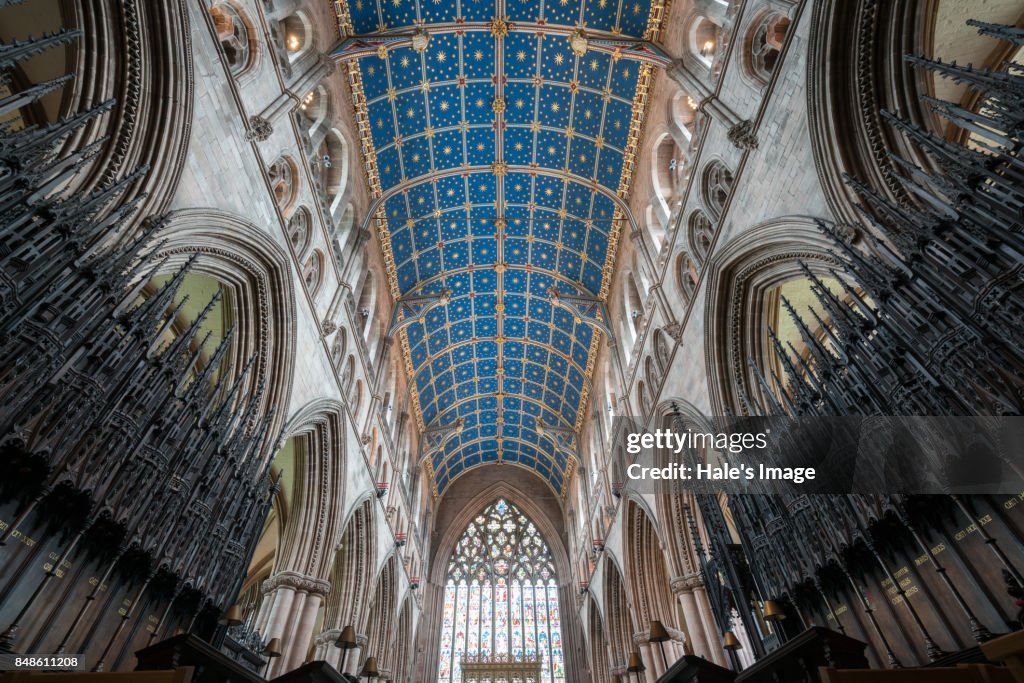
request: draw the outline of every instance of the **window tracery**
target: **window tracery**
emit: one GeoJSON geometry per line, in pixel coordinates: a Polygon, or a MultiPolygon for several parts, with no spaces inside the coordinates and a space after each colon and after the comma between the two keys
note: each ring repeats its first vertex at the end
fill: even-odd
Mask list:
{"type": "Polygon", "coordinates": [[[311,295],[316,293],[320,286],[322,275],[323,258],[320,250],[314,250],[306,262],[303,268],[303,278],[307,289],[311,295]]]}
{"type": "Polygon", "coordinates": [[[748,44],[746,65],[751,75],[763,85],[767,83],[776,67],[790,22],[786,16],[772,13],[763,17],[753,25],[748,44]]]}
{"type": "Polygon", "coordinates": [[[232,74],[237,75],[246,70],[250,64],[252,53],[251,40],[249,27],[244,18],[236,8],[226,3],[212,7],[209,11],[213,18],[218,40],[220,44],[232,74]]]}
{"type": "Polygon", "coordinates": [[[461,657],[487,657],[540,658],[542,662],[542,683],[562,683],[566,680],[558,589],[551,550],[534,523],[515,506],[503,499],[498,499],[473,519],[457,543],[448,565],[444,591],[438,683],[456,683],[461,680],[461,657]]]}
{"type": "Polygon", "coordinates": [[[697,210],[691,216],[689,222],[688,241],[696,261],[698,265],[703,265],[709,253],[714,233],[714,228],[710,220],[704,212],[697,210]]]}
{"type": "Polygon", "coordinates": [[[709,163],[704,175],[703,197],[708,209],[717,217],[721,216],[733,186],[734,179],[732,173],[721,161],[716,160],[709,163]]]}
{"type": "Polygon", "coordinates": [[[311,222],[310,213],[303,207],[297,210],[290,218],[288,224],[288,236],[296,255],[302,255],[310,242],[311,232],[311,222]]]}
{"type": "Polygon", "coordinates": [[[291,206],[297,196],[297,173],[292,162],[285,157],[281,157],[271,165],[268,171],[269,180],[278,206],[284,211],[291,206]]]}

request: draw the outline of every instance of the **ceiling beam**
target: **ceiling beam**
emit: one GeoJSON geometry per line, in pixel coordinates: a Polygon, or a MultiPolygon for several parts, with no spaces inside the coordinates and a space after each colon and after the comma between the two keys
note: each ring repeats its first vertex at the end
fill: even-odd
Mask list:
{"type": "Polygon", "coordinates": [[[571,50],[580,58],[590,51],[611,55],[614,60],[622,59],[651,64],[657,67],[665,68],[673,62],[672,57],[656,44],[646,40],[624,36],[612,32],[560,25],[532,22],[513,22],[503,21],[498,26],[496,22],[468,21],[436,23],[420,26],[405,26],[367,34],[359,34],[348,37],[331,53],[331,57],[338,63],[369,56],[385,57],[388,51],[395,48],[410,48],[421,52],[426,49],[431,35],[458,34],[481,32],[505,35],[509,33],[524,33],[539,36],[566,37],[571,50]]]}
{"type": "MultiPolygon", "coordinates": [[[[370,205],[359,229],[368,230],[370,222],[375,219],[386,201],[419,185],[454,176],[465,176],[495,173],[492,165],[462,166],[430,172],[390,187],[382,192],[380,196],[370,205]]],[[[631,232],[637,232],[640,228],[627,202],[614,191],[592,179],[585,178],[571,172],[534,165],[515,165],[511,164],[507,166],[507,173],[523,173],[557,178],[588,187],[611,200],[622,213],[629,223],[631,232]]],[[[387,215],[380,215],[379,219],[386,220],[387,215]]]]}

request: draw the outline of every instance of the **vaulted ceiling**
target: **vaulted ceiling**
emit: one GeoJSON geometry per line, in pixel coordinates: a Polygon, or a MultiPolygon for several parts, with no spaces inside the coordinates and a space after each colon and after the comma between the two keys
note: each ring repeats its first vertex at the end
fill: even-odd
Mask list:
{"type": "Polygon", "coordinates": [[[399,303],[393,329],[400,330],[426,454],[439,492],[464,471],[488,463],[513,463],[535,470],[559,493],[572,475],[573,434],[582,422],[601,326],[607,322],[600,302],[606,297],[615,256],[652,67],[663,55],[650,41],[657,40],[662,7],[645,0],[352,0],[338,5],[344,40],[334,57],[349,66],[369,182],[378,202],[371,208],[389,270],[391,293],[399,303]]]}

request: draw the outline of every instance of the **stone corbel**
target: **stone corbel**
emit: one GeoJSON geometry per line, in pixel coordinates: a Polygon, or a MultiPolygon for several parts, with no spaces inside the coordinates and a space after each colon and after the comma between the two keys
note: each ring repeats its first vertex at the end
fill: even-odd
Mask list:
{"type": "Polygon", "coordinates": [[[752,121],[748,120],[744,120],[737,123],[730,128],[727,134],[729,141],[736,147],[742,150],[748,151],[757,149],[759,144],[754,125],[752,121]]]}
{"type": "Polygon", "coordinates": [[[254,115],[249,118],[247,129],[245,133],[245,139],[250,142],[263,142],[270,138],[273,132],[273,127],[271,121],[260,115],[254,115]]]}

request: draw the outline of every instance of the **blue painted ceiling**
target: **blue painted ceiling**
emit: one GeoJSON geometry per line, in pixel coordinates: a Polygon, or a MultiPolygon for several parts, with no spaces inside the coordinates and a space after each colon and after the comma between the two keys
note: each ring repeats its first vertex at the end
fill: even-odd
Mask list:
{"type": "Polygon", "coordinates": [[[612,37],[643,38],[652,14],[649,0],[351,0],[338,12],[347,31],[368,39],[424,31],[430,38],[425,49],[416,50],[407,41],[381,41],[354,59],[359,69],[351,80],[365,97],[364,149],[371,186],[384,195],[381,240],[387,261],[393,258],[391,290],[399,298],[451,292],[449,303],[434,308],[404,329],[421,428],[440,430],[462,418],[462,430],[430,456],[438,493],[465,470],[489,462],[516,463],[535,470],[560,492],[570,475],[567,453],[557,448],[547,428],[577,429],[587,394],[589,367],[598,333],[571,313],[549,303],[549,288],[556,287],[562,295],[605,296],[619,228],[613,195],[628,184],[631,164],[626,162],[641,63],[594,49],[578,54],[571,49],[569,33],[579,29],[612,37]],[[500,24],[485,25],[498,17],[514,28],[505,35],[500,24]]]}

